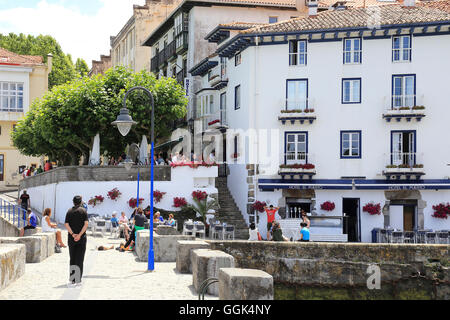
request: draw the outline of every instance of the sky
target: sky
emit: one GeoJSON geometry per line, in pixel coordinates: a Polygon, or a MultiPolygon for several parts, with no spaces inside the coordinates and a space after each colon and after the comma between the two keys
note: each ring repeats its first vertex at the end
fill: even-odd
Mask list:
{"type": "Polygon", "coordinates": [[[70,53],[75,62],[77,58],[83,58],[91,66],[92,60],[99,60],[101,54],[109,55],[110,45],[110,37],[117,34],[133,14],[133,4],[141,5],[145,4],[145,0],[0,0],[0,33],[7,34],[11,32],[29,34],[36,36],[40,34],[50,35],[58,41],[65,53],[70,53]]]}

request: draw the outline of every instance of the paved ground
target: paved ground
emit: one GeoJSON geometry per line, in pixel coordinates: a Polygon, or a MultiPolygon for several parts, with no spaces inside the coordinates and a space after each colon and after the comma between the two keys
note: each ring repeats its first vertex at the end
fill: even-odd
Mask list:
{"type": "MultiPolygon", "coordinates": [[[[60,254],[56,253],[40,263],[32,264],[27,263],[25,275],[0,292],[0,300],[12,299],[21,300],[29,299],[46,300],[91,300],[95,299],[106,300],[111,299],[124,300],[147,299],[170,300],[198,300],[198,295],[192,286],[192,274],[179,274],[175,269],[175,263],[155,263],[155,271],[147,272],[147,262],[138,262],[133,252],[120,252],[116,250],[99,251],[95,248],[100,245],[117,247],[122,240],[108,238],[92,237],[88,231],[88,245],[85,258],[83,284],[81,288],[68,288],[69,259],[68,248],[63,248],[60,254]]],[[[67,232],[63,232],[63,241],[67,243],[67,232]]],[[[218,299],[212,296],[205,296],[205,300],[218,299]]]]}

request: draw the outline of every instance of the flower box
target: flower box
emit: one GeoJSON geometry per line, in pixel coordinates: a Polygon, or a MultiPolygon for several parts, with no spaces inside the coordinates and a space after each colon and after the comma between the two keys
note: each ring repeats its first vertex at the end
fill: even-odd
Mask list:
{"type": "Polygon", "coordinates": [[[280,168],[279,171],[281,173],[316,173],[315,169],[314,168],[312,169],[294,168],[280,168]]]}

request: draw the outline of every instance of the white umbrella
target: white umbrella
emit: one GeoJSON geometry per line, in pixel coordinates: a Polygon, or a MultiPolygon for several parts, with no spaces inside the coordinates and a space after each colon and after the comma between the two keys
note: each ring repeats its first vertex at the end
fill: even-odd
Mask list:
{"type": "Polygon", "coordinates": [[[139,159],[140,163],[147,164],[151,163],[148,161],[147,152],[148,145],[146,136],[144,134],[140,145],[140,150],[139,159]],[[146,161],[147,159],[147,163],[146,161]]]}
{"type": "Polygon", "coordinates": [[[100,162],[100,137],[98,132],[97,134],[94,138],[93,146],[91,151],[90,154],[89,164],[92,165],[98,165],[100,162]]]}

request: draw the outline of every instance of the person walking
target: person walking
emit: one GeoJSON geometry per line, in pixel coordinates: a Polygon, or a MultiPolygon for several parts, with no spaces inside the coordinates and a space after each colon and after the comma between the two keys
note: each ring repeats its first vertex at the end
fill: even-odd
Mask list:
{"type": "Polygon", "coordinates": [[[28,209],[29,207],[30,209],[30,197],[26,190],[23,190],[23,192],[19,199],[18,203],[23,210],[24,214],[23,213],[24,219],[25,220],[26,218],[26,213],[28,209]]]}
{"type": "Polygon", "coordinates": [[[81,196],[75,196],[73,199],[74,206],[70,209],[68,211],[65,218],[65,226],[68,231],[68,241],[70,260],[69,286],[74,285],[81,285],[83,270],[83,265],[87,241],[86,231],[88,227],[88,219],[86,210],[82,206],[82,200],[81,196]]]}
{"type": "Polygon", "coordinates": [[[269,208],[266,206],[265,205],[264,209],[267,214],[267,240],[270,240],[270,229],[271,231],[273,221],[275,221],[275,214],[279,209],[279,207],[275,207],[272,205],[270,205],[269,208]]]}

